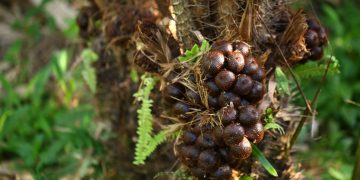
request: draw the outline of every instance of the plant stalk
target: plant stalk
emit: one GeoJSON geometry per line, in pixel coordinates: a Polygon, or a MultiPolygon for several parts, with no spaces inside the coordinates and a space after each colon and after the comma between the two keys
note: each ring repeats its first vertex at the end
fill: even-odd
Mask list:
{"type": "MultiPolygon", "coordinates": [[[[308,109],[306,109],[302,118],[299,124],[296,129],[294,134],[291,139],[288,150],[292,150],[291,149],[299,135],[309,115],[312,114],[308,109]]],[[[329,60],[327,64],[326,69],[324,73],[322,78],[315,95],[311,104],[311,107],[314,109],[319,96],[323,85],[325,81],[331,64],[331,60],[329,60]]],[[[331,56],[330,59],[332,58],[331,56]]]]}
{"type": "Polygon", "coordinates": [[[194,23],[192,19],[191,13],[189,10],[189,4],[188,0],[172,0],[173,9],[174,17],[176,21],[176,29],[178,38],[183,44],[183,50],[190,49],[191,49],[195,42],[191,35],[192,30],[194,30],[193,28],[195,27],[194,23]]]}

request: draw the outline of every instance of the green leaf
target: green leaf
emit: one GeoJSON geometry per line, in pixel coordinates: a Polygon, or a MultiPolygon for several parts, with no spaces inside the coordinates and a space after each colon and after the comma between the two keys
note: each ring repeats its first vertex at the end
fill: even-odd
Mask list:
{"type": "Polygon", "coordinates": [[[57,126],[65,126],[70,127],[75,126],[74,122],[78,121],[84,118],[85,117],[93,117],[94,113],[94,109],[91,106],[83,105],[76,108],[72,108],[71,110],[58,110],[54,116],[54,122],[56,125],[57,126]]]}
{"type": "Polygon", "coordinates": [[[97,54],[93,51],[90,49],[84,49],[81,54],[81,57],[83,61],[83,69],[81,72],[82,75],[86,83],[89,87],[92,93],[95,93],[96,91],[96,73],[95,69],[91,67],[91,63],[95,62],[98,58],[97,54]]]}
{"type": "MultiPolygon", "coordinates": [[[[23,127],[29,127],[28,124],[29,124],[28,119],[29,119],[29,115],[31,112],[31,106],[27,105],[23,105],[16,109],[12,112],[8,114],[6,122],[5,122],[2,134],[0,134],[0,137],[4,137],[11,138],[16,134],[21,136],[26,134],[23,133],[25,128],[23,127]]],[[[33,127],[31,126],[30,126],[31,128],[33,127]]]]}
{"type": "MultiPolygon", "coordinates": [[[[307,62],[307,63],[296,66],[294,69],[295,74],[299,77],[304,79],[308,79],[318,77],[318,78],[323,76],[324,72],[326,69],[327,63],[325,63],[325,64],[312,61],[307,62]]],[[[325,59],[331,61],[331,64],[329,68],[328,74],[331,75],[339,74],[340,72],[340,65],[338,60],[336,57],[329,54],[325,56],[325,59]]]]}
{"type": "Polygon", "coordinates": [[[339,36],[344,34],[344,27],[343,23],[344,21],[340,19],[340,18],[336,10],[337,9],[335,9],[329,5],[325,4],[324,3],[322,8],[327,17],[328,17],[329,23],[328,25],[332,25],[331,26],[336,35],[339,36]]]}
{"type": "Polygon", "coordinates": [[[183,62],[193,60],[200,56],[201,55],[207,52],[210,48],[210,44],[205,40],[204,40],[201,45],[201,47],[200,47],[196,44],[193,46],[191,50],[186,50],[184,56],[180,56],[179,58],[180,62],[183,62]]]}
{"type": "Polygon", "coordinates": [[[93,50],[89,49],[84,49],[81,53],[81,55],[80,55],[85,65],[91,65],[91,63],[95,62],[98,58],[98,56],[93,50]]]}
{"type": "Polygon", "coordinates": [[[264,120],[266,123],[267,124],[263,127],[267,130],[271,129],[278,130],[279,133],[284,134],[285,134],[285,132],[282,126],[276,123],[275,120],[273,116],[273,112],[272,108],[267,108],[265,111],[265,116],[264,120]]]}
{"type": "Polygon", "coordinates": [[[195,55],[200,52],[200,49],[198,45],[196,43],[192,48],[189,54],[190,55],[195,55]]]}
{"type": "Polygon", "coordinates": [[[68,61],[69,60],[67,51],[66,50],[62,50],[60,51],[55,53],[53,59],[52,67],[56,78],[58,79],[62,79],[67,69],[68,61]]]}
{"type": "Polygon", "coordinates": [[[210,49],[210,45],[208,41],[205,40],[203,41],[202,42],[200,49],[201,52],[206,52],[210,49]]]}
{"type": "Polygon", "coordinates": [[[254,156],[258,159],[263,167],[273,176],[277,177],[278,175],[278,174],[276,170],[267,159],[263,154],[257,147],[256,145],[252,143],[252,147],[253,151],[252,152],[254,156]]]}
{"type": "Polygon", "coordinates": [[[94,68],[90,67],[85,67],[84,71],[83,69],[82,71],[82,75],[86,83],[90,89],[92,93],[95,93],[96,91],[96,73],[94,68]]]}
{"type": "Polygon", "coordinates": [[[343,173],[331,167],[328,169],[328,173],[332,176],[331,177],[337,180],[344,180],[348,179],[343,173]]]}
{"type": "Polygon", "coordinates": [[[130,77],[133,82],[137,83],[139,81],[139,77],[137,71],[135,69],[131,69],[130,73],[130,77]]]}
{"type": "Polygon", "coordinates": [[[200,49],[196,43],[189,52],[189,50],[186,50],[185,52],[185,56],[183,56],[179,57],[179,59],[181,62],[186,61],[188,61],[194,59],[200,51],[200,49]]]}
{"type": "Polygon", "coordinates": [[[23,44],[24,43],[20,40],[17,40],[9,46],[4,55],[4,60],[5,60],[11,63],[15,64],[18,59],[19,61],[20,52],[22,48],[23,44]]]}
{"type": "Polygon", "coordinates": [[[67,37],[69,39],[73,39],[77,37],[78,37],[79,33],[79,28],[76,22],[75,18],[72,18],[67,21],[68,26],[67,27],[63,32],[66,38],[67,37]]]}
{"type": "Polygon", "coordinates": [[[282,126],[274,122],[269,122],[271,123],[267,123],[264,127],[264,129],[268,130],[270,129],[279,130],[277,131],[281,134],[285,134],[285,132],[282,126]]]}
{"type": "Polygon", "coordinates": [[[2,131],[5,123],[7,119],[8,113],[8,111],[6,111],[0,115],[0,134],[2,134],[2,131]]]}
{"type": "Polygon", "coordinates": [[[252,180],[252,177],[250,176],[244,176],[239,179],[241,180],[252,180]]]}
{"type": "Polygon", "coordinates": [[[59,156],[66,143],[67,142],[59,140],[55,142],[54,142],[48,146],[47,147],[41,154],[40,157],[40,165],[47,165],[58,161],[58,159],[57,159],[59,156]]]}
{"type": "Polygon", "coordinates": [[[49,121],[43,117],[38,117],[38,120],[36,121],[34,125],[37,128],[35,129],[39,129],[43,131],[47,136],[51,138],[53,136],[53,132],[50,126],[52,126],[49,123],[49,121]]]}
{"type": "Polygon", "coordinates": [[[55,76],[58,81],[59,85],[64,92],[66,92],[67,88],[66,83],[64,79],[64,77],[66,73],[69,59],[68,57],[68,53],[66,50],[62,50],[58,52],[57,52],[53,55],[52,64],[51,63],[52,70],[55,76]]]}
{"type": "Polygon", "coordinates": [[[43,93],[44,93],[45,87],[49,79],[51,72],[51,66],[48,65],[39,71],[31,80],[27,88],[29,94],[34,101],[34,103],[38,103],[40,100],[43,93]]]}
{"type": "Polygon", "coordinates": [[[5,102],[6,106],[18,105],[20,101],[20,99],[14,89],[10,83],[5,77],[6,76],[1,73],[0,74],[0,84],[3,89],[4,91],[5,89],[5,95],[2,94],[0,97],[3,102],[5,102]]]}
{"type": "Polygon", "coordinates": [[[273,113],[273,112],[272,108],[268,108],[265,110],[265,114],[264,112],[265,116],[264,121],[267,123],[274,122],[273,113]]]}
{"type": "Polygon", "coordinates": [[[277,84],[277,89],[281,95],[288,95],[290,94],[289,85],[289,81],[286,76],[284,72],[282,71],[280,67],[276,67],[275,74],[275,76],[277,84]]]}

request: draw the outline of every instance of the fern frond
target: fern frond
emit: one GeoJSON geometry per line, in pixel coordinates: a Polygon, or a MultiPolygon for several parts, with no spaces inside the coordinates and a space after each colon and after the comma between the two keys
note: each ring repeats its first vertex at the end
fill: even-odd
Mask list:
{"type": "MultiPolygon", "coordinates": [[[[294,71],[297,76],[301,78],[307,78],[322,77],[326,68],[326,62],[325,64],[321,64],[317,62],[311,61],[308,62],[300,65],[299,65],[294,68],[294,71]]],[[[331,64],[329,68],[328,74],[330,75],[339,74],[340,72],[339,67],[340,69],[340,67],[338,60],[333,56],[329,56],[329,55],[324,59],[329,59],[330,57],[331,64]]]]}
{"type": "Polygon", "coordinates": [[[289,95],[290,93],[289,85],[289,81],[285,74],[281,69],[280,67],[276,67],[275,72],[275,76],[277,84],[277,88],[278,92],[282,95],[289,95]]]}
{"type": "Polygon", "coordinates": [[[150,140],[146,150],[146,153],[143,153],[149,155],[155,150],[157,146],[164,142],[166,139],[166,135],[165,131],[162,131],[160,132],[156,135],[153,137],[151,141],[150,140]]]}
{"type": "Polygon", "coordinates": [[[152,90],[156,84],[156,80],[150,76],[144,75],[141,77],[143,86],[137,93],[133,94],[137,101],[141,102],[141,107],[137,110],[138,118],[138,129],[137,127],[138,140],[136,144],[134,164],[139,165],[144,164],[145,159],[155,150],[158,145],[165,141],[166,137],[165,132],[162,131],[153,137],[152,136],[153,131],[152,124],[152,119],[153,121],[151,109],[153,101],[150,98],[150,94],[152,90]]]}

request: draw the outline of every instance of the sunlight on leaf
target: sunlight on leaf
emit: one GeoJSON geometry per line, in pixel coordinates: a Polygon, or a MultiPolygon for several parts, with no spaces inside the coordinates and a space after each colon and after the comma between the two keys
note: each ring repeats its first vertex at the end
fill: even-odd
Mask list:
{"type": "Polygon", "coordinates": [[[55,74],[57,77],[57,78],[61,79],[65,73],[67,69],[68,61],[69,61],[68,54],[66,50],[62,50],[56,53],[55,52],[54,58],[55,74]]]}
{"type": "Polygon", "coordinates": [[[8,113],[7,111],[5,112],[2,114],[1,113],[0,120],[0,134],[1,134],[5,123],[7,119],[8,113]]]}
{"type": "Polygon", "coordinates": [[[137,69],[131,69],[130,73],[130,77],[132,81],[136,83],[139,82],[139,76],[136,70],[137,69]]]}
{"type": "Polygon", "coordinates": [[[53,72],[55,76],[58,81],[59,85],[64,92],[66,92],[67,89],[64,77],[66,73],[69,59],[67,50],[62,50],[55,53],[54,54],[52,59],[51,66],[53,72]]]}
{"type": "Polygon", "coordinates": [[[71,19],[67,19],[67,27],[63,32],[65,36],[66,37],[70,39],[71,39],[75,38],[79,36],[79,28],[76,22],[75,18],[71,19]]]}
{"type": "Polygon", "coordinates": [[[98,56],[93,50],[89,49],[84,49],[81,53],[81,55],[80,55],[83,60],[85,63],[90,65],[91,63],[96,61],[98,58],[98,56]]]}
{"type": "Polygon", "coordinates": [[[284,95],[288,95],[290,94],[289,85],[289,81],[286,76],[284,72],[282,71],[280,67],[276,67],[275,74],[275,76],[277,84],[277,90],[278,90],[280,94],[284,95]]]}
{"type": "Polygon", "coordinates": [[[86,83],[89,87],[92,93],[95,93],[96,91],[96,74],[95,69],[94,69],[90,67],[87,68],[82,71],[82,75],[86,83]]]}
{"type": "Polygon", "coordinates": [[[239,179],[241,180],[252,180],[252,177],[250,176],[244,176],[239,179]]]}
{"type": "Polygon", "coordinates": [[[201,52],[205,52],[209,50],[210,49],[210,45],[208,41],[205,40],[203,41],[202,42],[200,49],[201,52]]]}
{"type": "Polygon", "coordinates": [[[271,108],[267,108],[265,111],[265,116],[264,120],[266,123],[264,127],[264,129],[268,130],[271,129],[277,130],[280,134],[285,134],[285,132],[282,126],[276,123],[274,118],[273,116],[273,112],[271,108]]]}
{"type": "Polygon", "coordinates": [[[337,180],[346,180],[347,178],[343,173],[331,167],[328,169],[328,172],[331,176],[332,177],[337,180]]]}
{"type": "Polygon", "coordinates": [[[91,66],[91,63],[95,62],[98,58],[98,56],[95,52],[90,49],[84,49],[81,54],[81,57],[83,61],[83,67],[84,67],[81,73],[86,83],[89,87],[92,93],[95,93],[96,91],[96,73],[95,69],[91,66]]]}
{"type": "Polygon", "coordinates": [[[278,175],[277,171],[276,170],[267,159],[263,154],[257,147],[256,145],[252,143],[252,147],[253,151],[252,152],[256,158],[260,161],[260,163],[267,171],[268,172],[273,176],[277,177],[278,175]]]}
{"type": "Polygon", "coordinates": [[[340,74],[340,64],[338,59],[333,55],[331,53],[329,49],[328,48],[323,59],[324,61],[317,62],[315,61],[310,61],[304,64],[301,64],[297,66],[295,66],[294,71],[298,78],[299,77],[304,79],[317,78],[321,78],[323,75],[325,71],[327,66],[327,63],[330,59],[331,63],[328,71],[328,75],[335,75],[340,74]]]}
{"type": "Polygon", "coordinates": [[[191,50],[186,50],[184,56],[180,56],[179,58],[180,62],[191,61],[189,60],[194,60],[201,55],[207,52],[210,48],[210,43],[205,40],[203,40],[201,45],[200,47],[196,44],[193,46],[191,50]]]}

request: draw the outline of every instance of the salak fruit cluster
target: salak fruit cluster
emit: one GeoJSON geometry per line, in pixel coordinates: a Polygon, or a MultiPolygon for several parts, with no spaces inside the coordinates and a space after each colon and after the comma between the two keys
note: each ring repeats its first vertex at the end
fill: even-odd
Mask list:
{"type": "Polygon", "coordinates": [[[314,19],[309,18],[311,19],[307,19],[308,30],[305,34],[305,38],[306,48],[307,48],[309,52],[304,58],[305,59],[318,60],[322,58],[323,56],[324,46],[326,45],[327,41],[327,36],[324,28],[314,19]]]}
{"type": "MultiPolygon", "coordinates": [[[[184,165],[186,165],[194,176],[200,178],[229,179],[234,168],[244,159],[248,158],[251,154],[252,150],[251,142],[257,143],[263,139],[264,133],[263,125],[261,122],[261,114],[256,107],[263,97],[265,92],[264,80],[267,73],[251,54],[249,45],[241,41],[231,42],[222,41],[214,43],[211,50],[200,60],[201,78],[204,88],[206,91],[205,96],[201,97],[199,92],[181,83],[177,82],[168,85],[164,90],[164,94],[167,104],[172,106],[171,114],[189,125],[184,127],[182,135],[176,147],[178,157],[184,165]],[[202,119],[208,117],[212,117],[214,123],[202,119]],[[207,112],[214,115],[203,116],[202,112],[207,112]]],[[[191,73],[188,80],[195,84],[200,82],[191,73]]]]}

